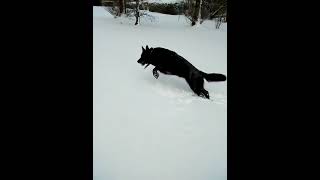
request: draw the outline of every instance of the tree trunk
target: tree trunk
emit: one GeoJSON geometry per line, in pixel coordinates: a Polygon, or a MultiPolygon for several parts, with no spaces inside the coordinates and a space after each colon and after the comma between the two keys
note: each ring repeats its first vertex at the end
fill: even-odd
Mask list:
{"type": "Polygon", "coordinates": [[[140,17],[139,12],[139,0],[136,0],[136,10],[135,14],[136,20],[135,25],[138,25],[139,15],[140,17]]]}
{"type": "Polygon", "coordinates": [[[194,13],[192,17],[192,26],[196,25],[199,21],[199,20],[201,17],[201,10],[202,0],[196,0],[196,3],[194,8],[194,10],[195,8],[194,13]]]}
{"type": "Polygon", "coordinates": [[[119,3],[120,15],[124,13],[124,8],[125,4],[124,6],[124,0],[119,0],[119,3]]]}

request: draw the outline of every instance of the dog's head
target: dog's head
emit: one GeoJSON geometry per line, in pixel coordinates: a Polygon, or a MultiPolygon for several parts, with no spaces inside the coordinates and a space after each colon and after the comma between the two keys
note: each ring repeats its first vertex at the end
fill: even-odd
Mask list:
{"type": "Polygon", "coordinates": [[[145,50],[143,46],[142,49],[142,53],[140,58],[137,62],[143,66],[146,65],[145,68],[149,66],[151,63],[150,58],[150,54],[152,50],[151,51],[152,47],[150,50],[147,44],[146,48],[145,50]]]}

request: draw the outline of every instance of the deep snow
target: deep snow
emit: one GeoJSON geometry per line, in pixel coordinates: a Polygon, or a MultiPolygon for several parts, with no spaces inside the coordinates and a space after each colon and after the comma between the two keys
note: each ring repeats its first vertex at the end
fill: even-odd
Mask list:
{"type": "Polygon", "coordinates": [[[93,95],[94,145],[93,149],[94,155],[94,180],[227,180],[227,82],[211,83],[205,82],[205,88],[209,91],[212,101],[195,96],[185,81],[178,77],[161,74],[157,80],[152,75],[152,64],[146,70],[137,62],[141,53],[141,46],[157,47],[161,46],[175,51],[201,70],[209,73],[213,72],[227,74],[227,27],[224,23],[221,29],[215,30],[213,22],[208,21],[197,27],[190,27],[183,16],[176,16],[151,13],[156,19],[152,22],[142,18],[140,26],[134,26],[134,19],[120,18],[114,18],[101,7],[94,7],[93,24],[93,95]]]}

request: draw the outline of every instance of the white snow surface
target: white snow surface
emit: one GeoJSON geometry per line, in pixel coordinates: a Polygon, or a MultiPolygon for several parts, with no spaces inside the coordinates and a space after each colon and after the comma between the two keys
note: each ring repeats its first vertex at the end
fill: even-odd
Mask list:
{"type": "Polygon", "coordinates": [[[227,180],[227,82],[205,82],[205,89],[210,92],[211,100],[198,97],[192,91],[184,79],[159,73],[159,78],[155,79],[152,74],[153,65],[145,68],[136,62],[140,57],[143,46],[169,48],[185,58],[200,70],[209,73],[222,73],[227,75],[227,25],[223,23],[221,29],[215,29],[214,22],[207,21],[196,27],[191,27],[183,16],[166,15],[157,13],[149,13],[155,17],[155,21],[151,22],[146,19],[141,19],[141,25],[134,26],[135,19],[122,18],[115,18],[101,7],[93,7],[93,119],[93,168],[94,180],[227,180]]]}

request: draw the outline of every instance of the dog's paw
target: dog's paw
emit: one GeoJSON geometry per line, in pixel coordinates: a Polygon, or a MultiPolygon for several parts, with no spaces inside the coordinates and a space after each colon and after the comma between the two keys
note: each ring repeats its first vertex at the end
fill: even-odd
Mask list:
{"type": "Polygon", "coordinates": [[[157,80],[159,76],[159,73],[156,71],[153,71],[153,75],[157,80]]]}
{"type": "Polygon", "coordinates": [[[206,91],[204,91],[200,93],[199,96],[203,98],[210,99],[210,96],[208,92],[206,91]]]}

